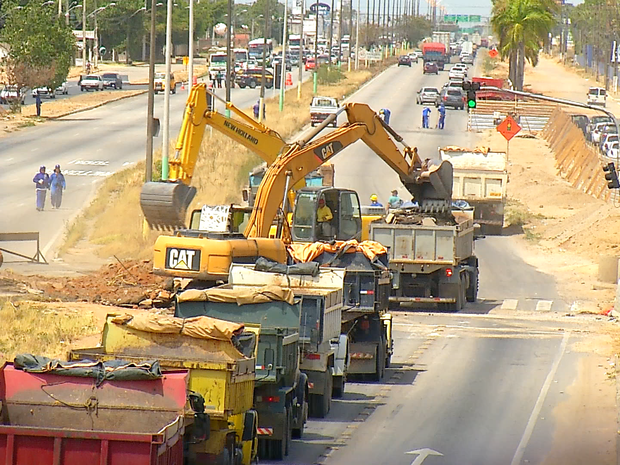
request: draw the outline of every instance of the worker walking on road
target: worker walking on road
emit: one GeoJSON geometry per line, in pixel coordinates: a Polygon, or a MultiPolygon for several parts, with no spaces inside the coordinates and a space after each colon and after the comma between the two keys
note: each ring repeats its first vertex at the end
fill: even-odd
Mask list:
{"type": "Polygon", "coordinates": [[[44,211],[45,201],[48,188],[49,190],[50,180],[49,176],[46,172],[45,166],[41,166],[39,172],[34,176],[33,181],[36,186],[36,201],[37,211],[44,211]]]}
{"type": "Polygon", "coordinates": [[[60,167],[61,166],[57,164],[54,169],[54,171],[50,177],[51,195],[51,200],[52,208],[60,208],[62,201],[62,194],[64,189],[66,189],[66,184],[64,176],[61,171],[60,167]]]}
{"type": "Polygon", "coordinates": [[[440,105],[438,110],[439,114],[438,124],[438,128],[442,130],[444,129],[445,120],[446,112],[445,106],[442,101],[440,105]]]}
{"type": "Polygon", "coordinates": [[[429,128],[429,122],[431,111],[429,107],[425,107],[422,112],[422,128],[429,128]]]}

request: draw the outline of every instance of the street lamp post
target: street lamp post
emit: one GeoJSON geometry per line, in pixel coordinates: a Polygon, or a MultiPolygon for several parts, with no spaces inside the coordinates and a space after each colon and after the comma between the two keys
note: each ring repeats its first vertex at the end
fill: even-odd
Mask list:
{"type": "Polygon", "coordinates": [[[299,101],[301,98],[302,92],[303,70],[304,64],[303,60],[304,52],[304,5],[305,1],[301,1],[301,10],[300,31],[299,54],[299,67],[298,88],[297,97],[299,101]]]}
{"type": "Polygon", "coordinates": [[[286,60],[287,38],[288,31],[287,30],[288,16],[287,18],[288,10],[288,0],[285,0],[284,19],[283,34],[283,38],[282,42],[283,46],[282,54],[281,71],[281,76],[279,100],[279,111],[282,112],[283,110],[285,94],[285,87],[286,79],[285,81],[286,67],[286,60]]]}
{"type": "Polygon", "coordinates": [[[84,75],[86,72],[86,17],[87,19],[86,10],[86,0],[82,0],[82,35],[83,33],[82,42],[82,61],[83,61],[82,65],[84,75]]]}
{"type": "Polygon", "coordinates": [[[98,35],[97,14],[111,6],[116,6],[113,2],[105,6],[100,7],[93,11],[89,16],[94,16],[94,64],[95,70],[98,66],[99,44],[98,35]]]}
{"type": "MultiPolygon", "coordinates": [[[[264,22],[263,53],[262,60],[261,87],[259,101],[259,114],[258,121],[261,122],[263,121],[264,111],[265,90],[266,84],[266,62],[267,40],[269,28],[269,1],[265,1],[264,22]]],[[[275,87],[275,81],[274,84],[275,87]]]]}
{"type": "Polygon", "coordinates": [[[162,147],[162,180],[168,180],[169,168],[168,164],[169,156],[169,134],[170,112],[170,95],[171,91],[170,87],[171,83],[170,79],[171,67],[172,32],[172,9],[174,0],[168,0],[167,3],[166,41],[165,50],[165,86],[164,101],[163,124],[162,147]]]}
{"type": "MultiPolygon", "coordinates": [[[[228,8],[227,29],[226,36],[227,42],[226,46],[227,60],[225,81],[226,91],[226,101],[228,105],[231,100],[231,87],[233,83],[231,78],[234,71],[232,43],[233,38],[232,31],[233,17],[232,19],[233,10],[233,0],[228,0],[228,8]]],[[[226,116],[230,118],[230,110],[226,107],[226,116]]]]}
{"type": "Polygon", "coordinates": [[[151,12],[149,60],[149,83],[147,107],[147,126],[146,157],[145,180],[147,182],[152,181],[153,175],[153,140],[155,131],[154,118],[154,95],[155,53],[156,27],[156,5],[157,0],[151,0],[151,12]]]}
{"type": "Polygon", "coordinates": [[[360,12],[360,0],[357,0],[356,24],[356,28],[355,45],[356,46],[355,53],[355,70],[357,70],[359,66],[359,34],[360,12]]]}

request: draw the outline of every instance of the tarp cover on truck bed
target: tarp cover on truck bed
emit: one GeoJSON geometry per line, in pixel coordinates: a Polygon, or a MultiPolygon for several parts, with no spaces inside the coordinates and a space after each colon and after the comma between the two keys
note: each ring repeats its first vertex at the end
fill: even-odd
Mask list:
{"type": "MultiPolygon", "coordinates": [[[[177,299],[179,303],[195,301],[196,302],[203,302],[207,301],[225,303],[235,303],[239,306],[244,305],[277,301],[284,301],[291,305],[294,305],[294,294],[292,290],[273,285],[269,285],[256,289],[237,289],[222,287],[218,287],[202,290],[194,289],[190,289],[178,294],[177,299]]],[[[188,321],[188,319],[182,320],[183,321],[188,321]]]]}
{"type": "Polygon", "coordinates": [[[26,372],[35,373],[47,373],[64,376],[87,378],[95,378],[97,386],[105,381],[116,380],[131,381],[155,379],[162,378],[161,368],[158,361],[147,361],[139,363],[128,362],[120,360],[104,361],[93,361],[89,360],[72,362],[63,361],[30,354],[20,354],[15,357],[14,366],[26,372]]]}
{"type": "Polygon", "coordinates": [[[330,253],[339,254],[361,252],[371,261],[375,261],[379,255],[387,254],[387,249],[379,243],[374,241],[367,241],[359,242],[354,239],[349,241],[337,241],[333,243],[318,242],[310,243],[292,243],[288,245],[289,252],[293,259],[299,262],[309,262],[315,259],[324,253],[330,253]]]}
{"type": "Polygon", "coordinates": [[[155,333],[178,334],[200,339],[213,339],[225,341],[230,341],[233,336],[243,332],[244,324],[235,323],[204,316],[184,319],[170,316],[152,315],[127,315],[114,316],[110,320],[111,324],[124,325],[135,330],[155,333]]]}

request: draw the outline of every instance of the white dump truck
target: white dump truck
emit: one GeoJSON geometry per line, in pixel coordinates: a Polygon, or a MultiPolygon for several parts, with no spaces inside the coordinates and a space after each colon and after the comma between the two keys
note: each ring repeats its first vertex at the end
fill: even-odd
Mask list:
{"type": "Polygon", "coordinates": [[[502,235],[508,177],[506,152],[492,151],[487,148],[470,149],[453,146],[439,148],[440,159],[449,161],[453,167],[453,190],[452,197],[453,201],[465,200],[474,210],[473,215],[474,224],[478,225],[476,235],[502,235]]]}

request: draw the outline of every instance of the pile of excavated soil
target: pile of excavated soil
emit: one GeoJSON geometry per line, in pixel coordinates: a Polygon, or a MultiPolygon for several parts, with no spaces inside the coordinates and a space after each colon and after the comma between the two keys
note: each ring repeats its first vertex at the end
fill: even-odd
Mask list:
{"type": "Polygon", "coordinates": [[[141,303],[148,306],[155,300],[156,304],[167,305],[170,297],[165,288],[165,278],[152,274],[152,265],[150,261],[125,261],[121,263],[113,263],[104,266],[94,273],[78,277],[59,277],[55,278],[38,276],[26,277],[19,276],[5,277],[0,277],[0,290],[5,279],[15,282],[21,282],[28,286],[27,292],[34,293],[40,292],[46,298],[55,300],[89,302],[109,305],[133,307],[141,303]]]}

